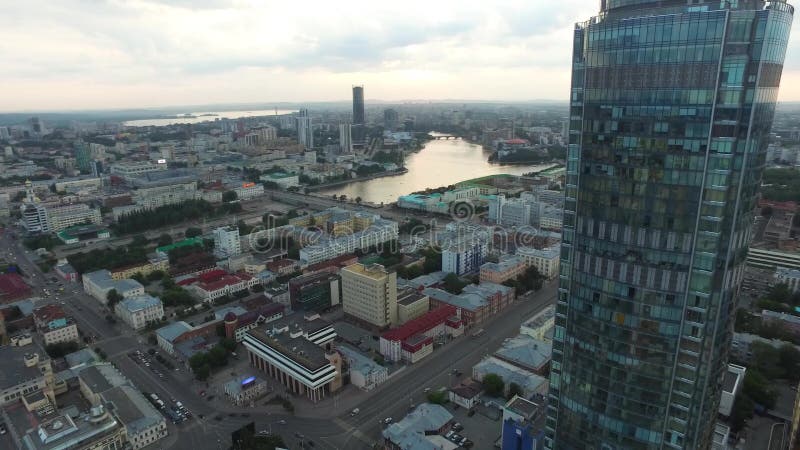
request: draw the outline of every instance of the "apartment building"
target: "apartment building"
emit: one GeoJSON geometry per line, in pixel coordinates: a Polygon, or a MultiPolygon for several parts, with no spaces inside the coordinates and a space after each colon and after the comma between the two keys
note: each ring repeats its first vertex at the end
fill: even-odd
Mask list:
{"type": "Polygon", "coordinates": [[[366,265],[357,263],[344,268],[341,272],[342,282],[342,301],[344,314],[379,328],[391,327],[397,324],[397,285],[396,272],[386,270],[382,265],[376,264],[366,265]]]}

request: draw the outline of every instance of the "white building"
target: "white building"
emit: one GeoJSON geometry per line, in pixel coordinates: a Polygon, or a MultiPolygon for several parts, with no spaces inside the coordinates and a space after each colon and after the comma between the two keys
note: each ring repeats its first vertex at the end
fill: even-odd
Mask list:
{"type": "Polygon", "coordinates": [[[107,294],[113,289],[124,298],[140,296],[145,294],[144,287],[137,281],[130,279],[125,279],[117,280],[113,279],[110,271],[104,269],[82,275],[83,287],[85,292],[93,297],[103,304],[107,304],[107,294]]]}
{"type": "Polygon", "coordinates": [[[347,154],[352,153],[352,125],[349,123],[344,123],[339,125],[339,137],[340,149],[341,153],[347,154]]]}
{"type": "Polygon", "coordinates": [[[66,315],[63,309],[58,305],[51,304],[36,308],[33,312],[34,320],[38,333],[42,336],[45,346],[65,342],[80,342],[80,339],[77,326],[73,319],[66,315]]]}
{"type": "Polygon", "coordinates": [[[313,123],[312,118],[308,115],[307,110],[301,108],[300,115],[296,118],[297,124],[298,142],[307,150],[313,149],[314,145],[313,136],[313,123]]]}
{"type": "Polygon", "coordinates": [[[123,321],[136,331],[146,327],[151,322],[156,321],[160,321],[164,314],[162,302],[158,298],[147,295],[143,295],[124,299],[115,305],[115,314],[123,321]]]}
{"type": "Polygon", "coordinates": [[[141,186],[132,192],[132,198],[135,203],[146,208],[155,208],[167,205],[177,204],[197,198],[197,193],[196,182],[190,180],[190,182],[170,184],[149,187],[141,186]]]}
{"type": "Polygon", "coordinates": [[[791,292],[797,292],[800,288],[800,270],[796,269],[792,269],[784,267],[777,267],[774,276],[776,283],[782,283],[788,285],[791,292]]]}
{"type": "Polygon", "coordinates": [[[726,417],[730,416],[736,396],[740,392],[744,382],[745,374],[747,369],[745,367],[734,364],[728,364],[727,370],[723,376],[722,393],[718,410],[719,413],[726,417]]]}
{"type": "Polygon", "coordinates": [[[476,239],[463,239],[444,248],[442,254],[442,271],[448,273],[453,273],[457,275],[462,275],[479,271],[480,267],[485,261],[486,256],[488,253],[488,244],[482,240],[476,239]]]}
{"type": "Polygon", "coordinates": [[[242,185],[235,188],[234,191],[237,195],[237,199],[242,200],[248,200],[260,196],[264,194],[264,187],[262,184],[250,183],[243,183],[242,185]]]}
{"type": "Polygon", "coordinates": [[[548,279],[553,279],[558,275],[560,256],[560,246],[556,245],[551,247],[543,249],[538,249],[531,247],[518,247],[516,250],[516,255],[525,258],[526,262],[529,267],[536,267],[540,274],[548,279]]]}
{"type": "Polygon", "coordinates": [[[147,161],[144,162],[122,162],[111,165],[110,169],[110,173],[126,179],[134,178],[146,173],[167,170],[167,163],[154,163],[147,161]]]}
{"type": "Polygon", "coordinates": [[[357,250],[363,250],[379,244],[396,240],[399,234],[397,222],[382,219],[378,219],[370,226],[364,230],[330,239],[324,241],[301,249],[299,253],[301,265],[305,266],[314,264],[334,258],[346,254],[355,252],[357,250]]]}
{"type": "Polygon", "coordinates": [[[336,350],[341,354],[343,359],[346,363],[349,370],[351,384],[361,389],[369,391],[378,385],[384,382],[388,379],[388,369],[378,364],[370,358],[364,355],[357,350],[347,345],[342,344],[336,346],[336,350]]]}
{"type": "Polygon", "coordinates": [[[241,246],[238,226],[228,226],[215,229],[213,233],[214,237],[214,255],[220,259],[241,254],[241,246]]]}
{"type": "Polygon", "coordinates": [[[87,223],[100,224],[102,220],[99,209],[94,209],[85,204],[80,203],[53,207],[46,207],[37,203],[30,202],[24,204],[22,208],[23,223],[26,229],[30,232],[39,232],[44,233],[57,232],[74,225],[87,223]]]}

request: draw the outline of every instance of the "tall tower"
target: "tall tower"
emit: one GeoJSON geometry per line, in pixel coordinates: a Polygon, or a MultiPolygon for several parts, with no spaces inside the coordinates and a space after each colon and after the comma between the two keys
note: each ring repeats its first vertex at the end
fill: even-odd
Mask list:
{"type": "Polygon", "coordinates": [[[353,86],[352,90],[353,102],[353,125],[365,125],[364,93],[364,86],[353,86]]]}
{"type": "Polygon", "coordinates": [[[737,295],[742,277],[756,195],[761,178],[793,12],[785,0],[694,1],[678,0],[602,0],[601,14],[575,27],[563,236],[545,447],[558,450],[709,449],[731,340],[737,295]]]}
{"type": "Polygon", "coordinates": [[[348,154],[352,153],[352,128],[351,124],[347,123],[339,124],[339,134],[340,152],[344,154],[348,154]]]}
{"type": "Polygon", "coordinates": [[[312,150],[314,146],[313,137],[313,122],[306,109],[301,109],[297,118],[297,126],[298,142],[303,146],[305,150],[312,150]]]}

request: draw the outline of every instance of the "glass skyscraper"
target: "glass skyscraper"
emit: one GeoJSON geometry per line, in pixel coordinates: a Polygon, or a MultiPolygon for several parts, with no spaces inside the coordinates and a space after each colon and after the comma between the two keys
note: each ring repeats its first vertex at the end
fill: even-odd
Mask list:
{"type": "Polygon", "coordinates": [[[767,142],[776,102],[793,10],[784,0],[603,0],[599,15],[575,27],[570,108],[570,128],[562,252],[545,446],[557,450],[706,449],[710,447],[731,337],[737,296],[743,271],[757,191],[764,165],[767,142]]]}

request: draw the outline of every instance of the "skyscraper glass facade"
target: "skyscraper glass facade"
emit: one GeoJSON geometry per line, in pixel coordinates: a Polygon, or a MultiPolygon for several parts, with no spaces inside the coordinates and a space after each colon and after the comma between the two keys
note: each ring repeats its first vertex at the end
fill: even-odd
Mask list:
{"type": "Polygon", "coordinates": [[[600,14],[575,28],[570,106],[570,128],[559,292],[554,340],[546,444],[549,449],[705,449],[710,445],[732,331],[737,291],[741,281],[757,192],[765,161],[767,141],[776,102],[793,10],[784,0],[767,2],[758,0],[602,0],[600,14]]]}

